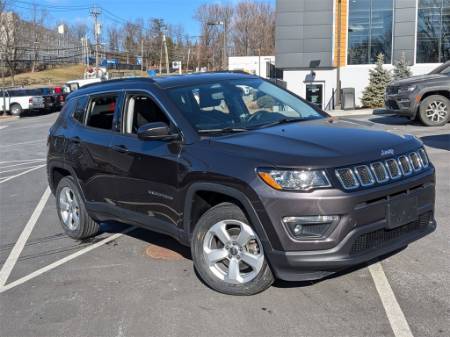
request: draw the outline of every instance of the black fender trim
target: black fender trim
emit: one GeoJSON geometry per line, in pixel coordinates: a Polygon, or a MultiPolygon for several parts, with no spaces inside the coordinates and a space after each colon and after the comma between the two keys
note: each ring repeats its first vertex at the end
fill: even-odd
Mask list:
{"type": "Polygon", "coordinates": [[[234,188],[222,184],[207,182],[199,182],[191,185],[188,189],[185,200],[184,207],[183,222],[185,239],[187,242],[191,242],[191,227],[192,225],[190,220],[191,216],[193,198],[195,193],[199,191],[204,191],[215,192],[223,194],[233,198],[239,201],[245,209],[245,211],[250,218],[250,220],[256,231],[263,245],[264,250],[268,251],[272,251],[272,245],[268,237],[259,217],[250,200],[244,193],[234,188]]]}
{"type": "Polygon", "coordinates": [[[63,169],[69,172],[72,177],[73,177],[85,204],[86,204],[86,199],[84,195],[83,189],[82,189],[77,175],[75,170],[69,165],[68,165],[63,161],[55,159],[54,159],[50,162],[48,162],[47,166],[48,180],[49,186],[53,194],[55,193],[56,187],[57,186],[53,186],[53,173],[55,169],[63,169]]]}

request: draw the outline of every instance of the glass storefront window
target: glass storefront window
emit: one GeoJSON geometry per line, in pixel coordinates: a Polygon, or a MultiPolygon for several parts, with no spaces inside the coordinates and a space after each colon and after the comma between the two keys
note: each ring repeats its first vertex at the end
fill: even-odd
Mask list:
{"type": "Polygon", "coordinates": [[[348,64],[372,64],[376,62],[376,57],[379,53],[383,53],[385,57],[385,63],[391,63],[392,47],[393,8],[393,0],[353,0],[349,2],[348,51],[348,64]]]}
{"type": "Polygon", "coordinates": [[[450,0],[419,0],[418,17],[417,42],[417,48],[416,63],[438,63],[450,60],[450,0]]]}

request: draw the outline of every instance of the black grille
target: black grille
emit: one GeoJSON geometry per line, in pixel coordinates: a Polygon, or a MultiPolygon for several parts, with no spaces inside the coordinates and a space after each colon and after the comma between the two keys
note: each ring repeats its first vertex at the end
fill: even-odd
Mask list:
{"type": "Polygon", "coordinates": [[[389,179],[388,174],[383,163],[379,162],[378,162],[371,164],[372,172],[373,170],[376,179],[378,183],[382,183],[388,181],[389,179]]]}
{"type": "Polygon", "coordinates": [[[390,95],[394,95],[398,94],[399,88],[398,86],[388,86],[386,90],[387,94],[390,95]]]}
{"type": "Polygon", "coordinates": [[[374,182],[375,182],[371,172],[368,166],[364,165],[363,165],[355,168],[356,175],[357,175],[362,186],[369,186],[374,184],[374,182]]]}
{"type": "Polygon", "coordinates": [[[351,248],[350,254],[356,254],[365,251],[369,249],[378,249],[388,244],[398,238],[402,236],[422,229],[427,226],[427,225],[431,219],[432,214],[430,211],[419,216],[417,220],[391,230],[387,229],[380,229],[372,232],[366,233],[358,237],[354,242],[351,248]]]}
{"type": "Polygon", "coordinates": [[[386,161],[386,165],[390,175],[393,179],[397,178],[401,176],[401,174],[397,161],[394,159],[390,159],[386,161]]]}
{"type": "Polygon", "coordinates": [[[353,189],[359,187],[359,184],[352,170],[348,168],[343,168],[345,169],[340,169],[336,170],[336,174],[338,178],[341,182],[345,189],[353,189]]]}
{"type": "Polygon", "coordinates": [[[422,166],[426,168],[427,166],[428,168],[429,163],[427,155],[424,149],[420,149],[419,152],[419,154],[421,158],[422,162],[422,166]]]}
{"type": "Polygon", "coordinates": [[[407,176],[411,174],[412,172],[412,168],[409,161],[408,157],[404,156],[400,156],[398,159],[401,170],[403,175],[407,176]]]}
{"type": "Polygon", "coordinates": [[[422,167],[421,159],[420,159],[419,155],[415,152],[414,152],[409,155],[410,161],[413,167],[414,171],[419,171],[422,167]]]}
{"type": "Polygon", "coordinates": [[[417,151],[402,155],[395,158],[390,158],[383,161],[374,162],[356,166],[337,169],[335,171],[336,176],[346,190],[352,190],[361,187],[368,187],[377,184],[381,184],[404,177],[408,177],[414,174],[421,172],[429,166],[428,158],[425,150],[422,148],[417,151]]]}
{"type": "Polygon", "coordinates": [[[386,107],[391,110],[399,110],[399,106],[398,106],[397,102],[396,102],[392,100],[388,100],[386,103],[386,107]]]}

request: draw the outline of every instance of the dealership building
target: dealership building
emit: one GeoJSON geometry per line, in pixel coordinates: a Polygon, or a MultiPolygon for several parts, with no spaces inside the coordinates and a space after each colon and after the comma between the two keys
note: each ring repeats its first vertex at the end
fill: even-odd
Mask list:
{"type": "Polygon", "coordinates": [[[334,94],[340,80],[341,88],[355,88],[356,105],[360,105],[360,99],[369,79],[369,69],[374,67],[376,57],[380,52],[385,55],[386,68],[392,69],[394,63],[404,56],[410,65],[414,75],[427,73],[440,64],[450,59],[450,0],[276,0],[276,67],[283,69],[283,78],[290,90],[315,102],[325,108],[331,109],[334,94]]]}

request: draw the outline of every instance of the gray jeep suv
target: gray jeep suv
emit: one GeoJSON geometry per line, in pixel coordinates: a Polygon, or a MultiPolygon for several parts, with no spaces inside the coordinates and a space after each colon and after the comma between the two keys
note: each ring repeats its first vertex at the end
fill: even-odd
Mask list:
{"type": "Polygon", "coordinates": [[[363,263],[400,249],[434,230],[435,172],[420,141],[416,138],[361,127],[357,122],[337,120],[291,93],[259,77],[233,73],[206,73],[153,79],[139,78],[107,81],[84,87],[71,94],[49,134],[47,163],[49,184],[56,197],[57,208],[62,227],[71,238],[80,239],[95,235],[101,229],[100,222],[113,220],[167,234],[191,248],[193,262],[199,276],[211,287],[221,292],[238,295],[254,294],[268,288],[276,278],[287,280],[309,280],[321,278],[343,269],[363,263]]]}
{"type": "Polygon", "coordinates": [[[440,126],[446,124],[450,118],[450,60],[431,72],[430,74],[412,77],[391,82],[391,84],[387,87],[385,95],[385,105],[388,112],[420,120],[424,124],[428,126],[440,126]]]}

